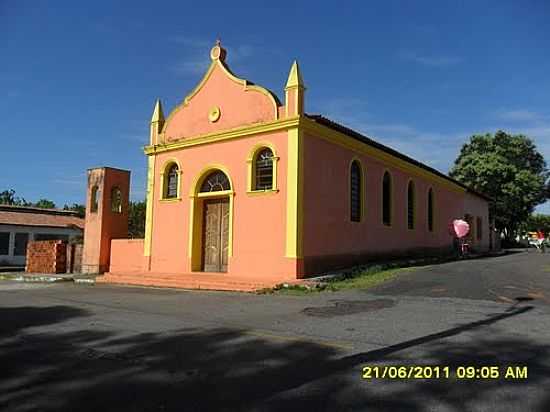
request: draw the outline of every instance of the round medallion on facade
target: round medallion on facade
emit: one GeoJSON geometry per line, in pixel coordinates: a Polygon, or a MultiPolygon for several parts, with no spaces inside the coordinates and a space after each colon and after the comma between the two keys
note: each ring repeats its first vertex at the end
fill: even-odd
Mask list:
{"type": "Polygon", "coordinates": [[[214,106],[209,110],[208,117],[210,122],[215,122],[220,118],[221,114],[220,108],[218,106],[214,106]]]}

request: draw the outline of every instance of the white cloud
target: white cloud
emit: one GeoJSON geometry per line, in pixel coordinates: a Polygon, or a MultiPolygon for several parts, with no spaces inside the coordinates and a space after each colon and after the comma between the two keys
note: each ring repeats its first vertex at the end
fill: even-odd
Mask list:
{"type": "Polygon", "coordinates": [[[544,121],[545,116],[538,112],[522,109],[517,110],[502,110],[496,113],[498,119],[505,121],[510,122],[527,122],[544,121]]]}
{"type": "MultiPolygon", "coordinates": [[[[199,39],[181,35],[172,37],[172,42],[184,45],[184,53],[186,57],[179,60],[169,67],[174,73],[182,75],[192,75],[194,76],[202,74],[206,71],[210,63],[209,52],[216,42],[203,39],[199,39]]],[[[228,57],[232,64],[239,62],[255,55],[258,47],[247,44],[243,44],[235,46],[227,46],[222,43],[223,47],[227,50],[228,57]]]]}
{"type": "Polygon", "coordinates": [[[432,56],[418,54],[417,52],[411,51],[403,51],[399,53],[399,57],[403,59],[417,63],[425,66],[434,67],[446,67],[455,65],[460,63],[464,60],[462,58],[457,56],[443,55],[435,56],[437,55],[430,55],[432,56]]]}
{"type": "Polygon", "coordinates": [[[210,61],[205,58],[195,57],[191,59],[186,59],[174,64],[170,69],[177,74],[186,75],[192,75],[203,74],[207,69],[210,63],[210,61]]]}
{"type": "MultiPolygon", "coordinates": [[[[395,123],[387,124],[374,121],[373,116],[368,113],[349,109],[366,108],[366,102],[360,99],[351,98],[349,99],[337,99],[325,102],[320,108],[320,113],[335,121],[360,132],[377,141],[445,173],[449,171],[459,153],[461,146],[474,134],[484,133],[486,131],[493,132],[503,127],[493,126],[478,130],[459,131],[449,134],[432,131],[420,130],[411,125],[395,123]]],[[[536,113],[523,110],[518,110],[508,117],[524,121],[524,127],[514,127],[506,130],[511,133],[524,134],[533,139],[538,149],[550,164],[550,120],[542,121],[545,117],[536,113]]],[[[536,208],[536,212],[550,214],[550,201],[536,208]]]]}
{"type": "Polygon", "coordinates": [[[455,133],[448,134],[432,131],[420,130],[411,125],[400,123],[383,123],[375,119],[366,109],[367,105],[364,100],[356,98],[338,98],[333,100],[328,100],[318,107],[319,112],[331,119],[355,130],[379,142],[445,173],[450,169],[462,146],[472,133],[471,131],[459,131],[455,133]]]}

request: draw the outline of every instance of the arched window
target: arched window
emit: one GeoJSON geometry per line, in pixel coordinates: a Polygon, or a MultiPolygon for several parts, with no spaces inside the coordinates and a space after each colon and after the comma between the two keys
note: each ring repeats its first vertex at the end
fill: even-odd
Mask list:
{"type": "Polygon", "coordinates": [[[122,197],[121,190],[117,187],[116,186],[111,189],[111,211],[115,213],[122,213],[122,197]]]}
{"type": "Polygon", "coordinates": [[[382,220],[383,224],[387,226],[391,226],[391,222],[392,218],[391,214],[392,202],[392,185],[390,173],[386,171],[383,176],[382,199],[382,220]]]}
{"type": "Polygon", "coordinates": [[[269,190],[273,189],[273,151],[269,148],[262,148],[257,154],[255,158],[254,171],[254,190],[269,190]]]}
{"type": "Polygon", "coordinates": [[[427,213],[428,229],[431,233],[432,232],[434,227],[434,200],[433,191],[431,187],[428,192],[427,207],[427,213]]]}
{"type": "Polygon", "coordinates": [[[179,168],[177,164],[173,163],[169,167],[166,172],[165,177],[165,183],[164,198],[169,199],[178,198],[179,174],[179,168]]]}
{"type": "Polygon", "coordinates": [[[361,219],[361,200],[362,192],[361,188],[362,184],[361,167],[358,161],[354,160],[351,165],[350,170],[350,217],[351,221],[355,222],[359,222],[361,219]]]}
{"type": "Polygon", "coordinates": [[[225,174],[221,170],[217,170],[210,173],[204,180],[200,188],[200,192],[208,192],[225,191],[231,189],[229,180],[225,174]]]}
{"type": "Polygon", "coordinates": [[[98,210],[98,196],[99,188],[96,184],[91,188],[90,205],[90,212],[95,214],[98,210]]]}
{"type": "Polygon", "coordinates": [[[407,227],[411,230],[415,228],[415,187],[413,181],[409,181],[407,191],[407,227]]]}

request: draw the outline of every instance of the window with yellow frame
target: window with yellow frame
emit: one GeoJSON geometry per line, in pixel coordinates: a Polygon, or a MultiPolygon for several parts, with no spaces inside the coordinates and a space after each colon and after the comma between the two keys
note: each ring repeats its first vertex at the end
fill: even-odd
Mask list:
{"type": "Polygon", "coordinates": [[[248,179],[247,192],[250,194],[270,193],[277,192],[277,163],[279,159],[271,145],[261,144],[256,146],[247,160],[248,166],[248,179]]]}
{"type": "Polygon", "coordinates": [[[176,200],[180,199],[180,179],[181,171],[179,165],[174,161],[172,161],[167,163],[163,170],[161,174],[161,200],[176,200]]]}

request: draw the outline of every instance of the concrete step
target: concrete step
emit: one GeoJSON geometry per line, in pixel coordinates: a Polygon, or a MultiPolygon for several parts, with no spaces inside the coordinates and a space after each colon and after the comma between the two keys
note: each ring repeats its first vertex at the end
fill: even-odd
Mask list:
{"type": "Polygon", "coordinates": [[[219,275],[214,276],[207,274],[202,274],[198,275],[194,274],[187,275],[175,274],[171,275],[167,274],[117,274],[109,273],[96,278],[97,283],[119,284],[176,288],[187,289],[221,290],[228,291],[240,291],[251,292],[275,286],[275,282],[261,282],[240,278],[222,277],[219,275]]]}

